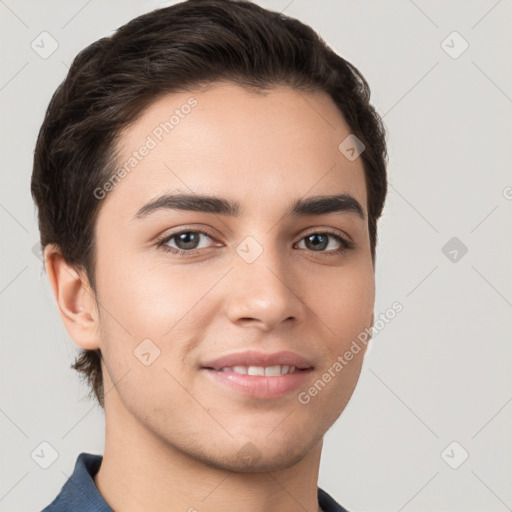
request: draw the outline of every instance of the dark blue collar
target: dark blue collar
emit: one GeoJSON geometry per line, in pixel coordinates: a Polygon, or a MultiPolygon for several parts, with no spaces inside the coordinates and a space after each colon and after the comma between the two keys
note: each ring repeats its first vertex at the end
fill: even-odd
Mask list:
{"type": "Polygon", "coordinates": [[[67,512],[71,511],[84,512],[113,512],[113,510],[107,503],[96,487],[93,479],[100,467],[103,457],[83,452],[78,456],[73,473],[68,479],[57,496],[52,503],[47,506],[42,512],[67,512]]]}
{"type": "MultiPolygon", "coordinates": [[[[57,496],[52,503],[41,512],[113,512],[112,508],[106,502],[98,490],[93,479],[100,467],[103,457],[99,455],[95,455],[83,452],[78,456],[73,473],[68,479],[57,496]]],[[[325,512],[347,512],[344,508],[339,505],[331,496],[318,487],[318,500],[320,508],[325,512]]]]}

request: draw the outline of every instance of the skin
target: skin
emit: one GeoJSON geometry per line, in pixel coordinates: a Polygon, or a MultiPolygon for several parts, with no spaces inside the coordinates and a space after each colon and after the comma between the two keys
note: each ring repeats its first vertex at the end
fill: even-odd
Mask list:
{"type": "MultiPolygon", "coordinates": [[[[104,360],[106,436],[103,462],[94,482],[108,503],[115,511],[208,511],[243,510],[248,512],[318,510],[317,485],[323,436],[343,412],[356,386],[365,352],[364,348],[306,406],[297,401],[298,392],[307,390],[348,349],[359,333],[373,324],[375,286],[368,231],[365,178],[362,160],[349,161],[337,148],[351,130],[331,99],[324,92],[307,93],[280,86],[258,95],[231,83],[218,83],[209,89],[193,93],[199,104],[103,199],[96,226],[98,308],[84,273],[67,265],[56,247],[47,248],[46,267],[66,330],[77,345],[87,349],[101,348],[104,360]],[[244,396],[209,380],[199,366],[206,360],[247,349],[269,352],[292,350],[313,361],[315,368],[302,388],[278,399],[260,399],[244,396]],[[241,217],[191,211],[161,210],[141,219],[132,220],[140,207],[162,193],[190,192],[217,195],[241,202],[241,217]],[[361,203],[366,218],[345,212],[294,218],[284,217],[287,207],[298,198],[347,192],[361,203]],[[200,235],[197,256],[170,255],[157,245],[158,236],[183,231],[208,229],[214,237],[200,235]],[[306,243],[306,235],[324,232],[325,227],[353,240],[354,248],[334,255],[340,244],[334,237],[320,250],[306,243]],[[236,253],[236,247],[249,235],[261,245],[263,253],[250,265],[236,253]],[[134,356],[134,350],[147,337],[160,349],[160,355],[147,367],[134,356]],[[251,442],[258,454],[249,464],[237,453],[251,442]]],[[[118,162],[125,162],[153,130],[193,94],[188,92],[162,96],[120,138],[118,162]]],[[[175,249],[184,247],[176,237],[166,244],[175,249]]]]}

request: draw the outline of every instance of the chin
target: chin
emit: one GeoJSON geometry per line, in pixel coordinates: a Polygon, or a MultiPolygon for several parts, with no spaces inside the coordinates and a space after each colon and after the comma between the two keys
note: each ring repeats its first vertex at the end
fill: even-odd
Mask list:
{"type": "Polygon", "coordinates": [[[239,473],[263,473],[283,470],[293,466],[303,459],[306,454],[305,453],[283,456],[282,454],[274,455],[263,453],[257,458],[251,459],[242,459],[236,454],[231,458],[226,458],[225,456],[209,461],[210,465],[228,471],[239,473]]]}
{"type": "Polygon", "coordinates": [[[265,438],[260,442],[256,440],[254,441],[247,441],[232,449],[228,447],[216,445],[217,452],[202,454],[201,458],[203,462],[211,466],[225,470],[240,473],[261,473],[286,469],[296,464],[306,456],[315,443],[307,444],[302,440],[295,436],[293,444],[289,444],[282,438],[277,436],[272,442],[265,438]]]}

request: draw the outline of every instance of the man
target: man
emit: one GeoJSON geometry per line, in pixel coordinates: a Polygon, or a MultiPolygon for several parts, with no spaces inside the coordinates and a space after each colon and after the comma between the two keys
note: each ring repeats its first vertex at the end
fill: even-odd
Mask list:
{"type": "Polygon", "coordinates": [[[378,222],[387,192],[385,131],[369,100],[369,88],[357,69],[331,51],[309,26],[245,1],[191,0],[141,16],[80,52],[51,101],[36,146],[31,190],[37,205],[47,273],[67,332],[83,351],[73,366],[87,378],[107,420],[104,456],[81,453],[72,476],[45,511],[226,511],[341,511],[346,510],[317,485],[323,436],[344,410],[356,386],[364,356],[364,348],[348,359],[342,358],[358,336],[373,326],[375,252],[378,222]]]}

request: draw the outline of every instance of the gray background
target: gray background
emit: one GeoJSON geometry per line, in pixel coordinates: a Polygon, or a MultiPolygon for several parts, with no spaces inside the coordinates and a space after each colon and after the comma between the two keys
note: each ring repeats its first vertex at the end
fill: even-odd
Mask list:
{"type": "MultiPolygon", "coordinates": [[[[390,190],[379,231],[376,314],[386,311],[396,300],[405,308],[374,338],[352,401],[326,437],[318,484],[351,511],[512,511],[512,435],[511,337],[512,185],[510,140],[512,121],[512,1],[334,1],[276,0],[257,3],[298,18],[316,29],[334,49],[356,65],[370,82],[374,102],[388,129],[390,190]],[[442,249],[453,236],[455,245],[442,249]],[[470,47],[459,56],[466,40],[470,47]]],[[[87,389],[69,367],[78,351],[63,327],[41,261],[32,250],[38,239],[35,211],[29,189],[34,144],[47,104],[78,51],[138,15],[173,2],[74,0],[51,2],[0,0],[1,73],[1,174],[0,217],[2,240],[0,287],[1,323],[1,398],[0,407],[1,449],[0,510],[5,511],[38,511],[54,498],[71,472],[79,452],[103,453],[103,412],[86,397],[87,389]],[[60,456],[48,469],[42,469],[30,455],[44,440],[54,446],[60,456]],[[45,30],[59,43],[56,52],[44,59],[30,45],[45,30]]]]}

